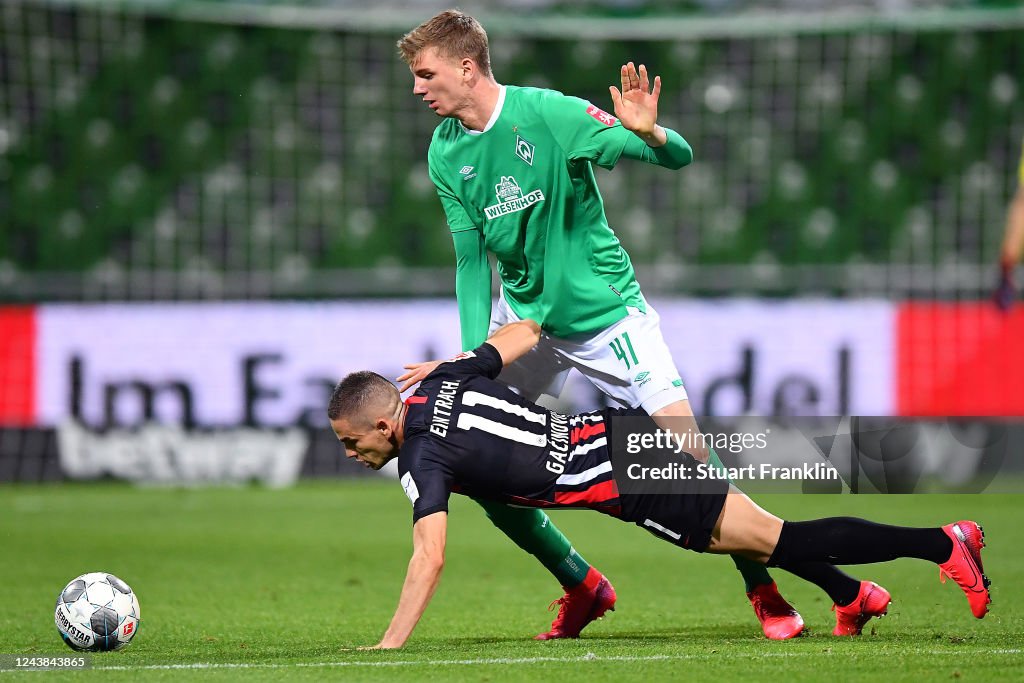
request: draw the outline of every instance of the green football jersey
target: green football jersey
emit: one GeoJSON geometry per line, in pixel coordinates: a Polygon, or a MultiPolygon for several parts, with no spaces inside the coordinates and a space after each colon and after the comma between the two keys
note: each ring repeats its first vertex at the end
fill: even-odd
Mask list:
{"type": "Polygon", "coordinates": [[[447,118],[436,128],[428,154],[430,176],[436,186],[452,233],[479,230],[487,250],[494,254],[506,301],[519,317],[535,319],[548,333],[561,337],[600,330],[627,316],[627,306],[644,310],[644,302],[629,258],[608,223],[591,164],[611,169],[616,164],[632,134],[612,116],[584,100],[545,89],[503,86],[493,116],[484,131],[469,131],[455,118],[447,118]]]}

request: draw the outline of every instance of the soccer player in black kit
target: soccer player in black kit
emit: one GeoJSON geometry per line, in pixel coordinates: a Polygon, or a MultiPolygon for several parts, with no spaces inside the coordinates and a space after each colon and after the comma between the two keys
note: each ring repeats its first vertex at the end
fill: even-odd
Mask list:
{"type": "Polygon", "coordinates": [[[870,618],[886,614],[891,595],[876,583],[854,579],[841,572],[818,570],[826,564],[864,564],[913,557],[934,562],[963,589],[975,617],[983,618],[991,601],[981,559],[984,537],[980,525],[965,520],[934,528],[895,527],[853,518],[831,518],[798,522],[784,521],[762,509],[723,479],[694,481],[678,495],[620,494],[613,474],[609,433],[615,416],[645,416],[644,411],[609,409],[569,417],[543,409],[493,380],[503,367],[530,350],[539,338],[540,327],[529,319],[501,327],[481,346],[447,361],[417,364],[411,374],[422,380],[416,392],[403,402],[395,385],[373,372],[357,372],[345,377],[334,389],[327,412],[333,429],[349,456],[376,470],[397,456],[401,484],[413,506],[413,552],[396,612],[377,649],[399,648],[406,642],[436,589],[444,563],[449,495],[453,492],[529,506],[590,508],[639,525],[662,539],[697,552],[740,555],[787,571],[817,584],[835,601],[837,616],[836,635],[857,635],[870,618]]]}

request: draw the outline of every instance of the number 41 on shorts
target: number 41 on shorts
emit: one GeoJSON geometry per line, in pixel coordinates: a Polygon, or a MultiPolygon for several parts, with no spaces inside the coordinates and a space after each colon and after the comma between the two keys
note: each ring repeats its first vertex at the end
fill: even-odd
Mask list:
{"type": "Polygon", "coordinates": [[[628,332],[623,332],[620,336],[613,339],[609,345],[616,357],[623,362],[628,370],[639,362],[636,354],[629,338],[628,332]]]}

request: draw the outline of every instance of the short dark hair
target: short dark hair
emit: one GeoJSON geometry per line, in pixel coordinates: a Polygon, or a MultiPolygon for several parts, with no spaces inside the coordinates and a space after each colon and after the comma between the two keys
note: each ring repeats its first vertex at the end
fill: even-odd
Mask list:
{"type": "Polygon", "coordinates": [[[435,47],[441,56],[448,59],[472,58],[486,77],[491,75],[488,38],[486,32],[478,21],[469,15],[456,9],[451,9],[441,12],[407,33],[398,41],[397,46],[404,62],[411,67],[424,49],[435,47]]]}
{"type": "Polygon", "coordinates": [[[328,418],[333,421],[343,417],[350,420],[363,416],[369,409],[389,409],[396,405],[399,398],[398,391],[392,383],[381,375],[371,371],[359,371],[347,375],[337,384],[332,393],[327,410],[328,418]]]}

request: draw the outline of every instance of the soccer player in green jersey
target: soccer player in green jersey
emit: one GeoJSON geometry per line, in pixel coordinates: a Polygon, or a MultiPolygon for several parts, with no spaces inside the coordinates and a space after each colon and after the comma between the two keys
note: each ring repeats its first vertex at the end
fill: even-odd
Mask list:
{"type": "Polygon", "coordinates": [[[1013,279],[1013,269],[1019,261],[1024,247],[1024,151],[1022,154],[1018,168],[1018,180],[1017,187],[1008,209],[1003,241],[1000,253],[1000,278],[998,286],[993,296],[994,301],[1000,309],[1005,311],[1010,309],[1016,294],[1016,288],[1013,279]]]}
{"type": "MultiPolygon", "coordinates": [[[[445,10],[408,33],[397,44],[414,77],[414,92],[443,120],[434,132],[428,155],[430,177],[436,186],[453,237],[457,261],[456,290],[464,350],[476,348],[491,329],[526,318],[540,322],[544,333],[537,347],[503,371],[500,379],[529,399],[558,394],[570,369],[575,367],[611,398],[626,407],[641,407],[668,429],[697,432],[685,389],[661,333],[657,312],[643,298],[629,259],[607,221],[592,166],[611,169],[623,157],[678,170],[693,160],[689,144],[678,134],[657,124],[661,78],[651,80],[644,65],[625,64],[620,69],[620,87],[610,87],[614,116],[588,102],[550,90],[499,84],[491,73],[487,34],[475,19],[457,10],[445,10]],[[492,312],[491,273],[486,252],[495,254],[502,288],[492,312]]],[[[543,563],[567,589],[557,618],[541,639],[573,637],[597,614],[612,608],[616,597],[610,583],[580,556],[542,510],[517,509],[478,500],[497,527],[543,563]]],[[[801,634],[804,621],[780,594],[764,566],[734,557],[763,630],[769,638],[784,639],[801,634]]],[[[423,377],[413,368],[404,376],[403,390],[423,377]]],[[[719,462],[713,451],[693,454],[700,459],[719,462]]]]}

